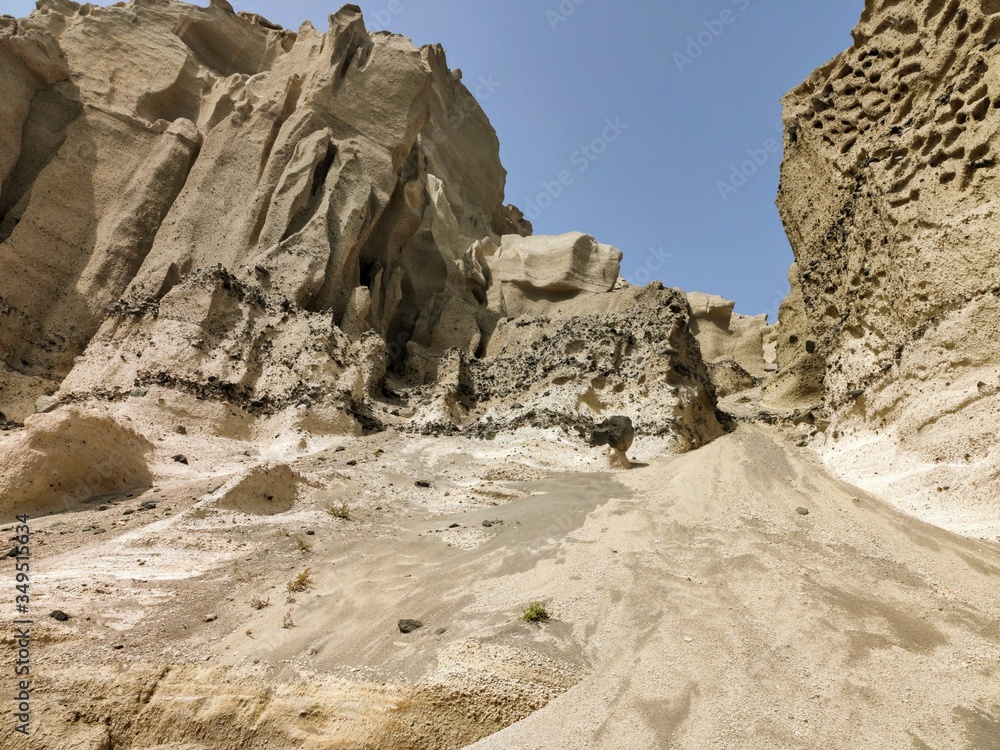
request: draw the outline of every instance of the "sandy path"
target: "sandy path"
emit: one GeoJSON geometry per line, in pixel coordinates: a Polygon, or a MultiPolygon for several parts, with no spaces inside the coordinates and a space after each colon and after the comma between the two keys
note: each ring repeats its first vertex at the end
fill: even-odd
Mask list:
{"type": "MultiPolygon", "coordinates": [[[[85,728],[72,720],[72,710],[89,717],[87,740],[141,748],[172,741],[171,750],[280,747],[453,748],[507,726],[470,748],[507,750],[597,748],[970,748],[1000,749],[1000,546],[963,538],[913,519],[827,475],[815,453],[794,446],[777,430],[744,425],[703,449],[626,471],[562,473],[509,485],[525,496],[496,506],[456,502],[477,477],[517,467],[500,445],[368,437],[332,459],[336,467],[381,445],[395,458],[390,478],[376,462],[345,485],[385,507],[388,524],[345,523],[308,509],[236,525],[226,511],[207,516],[195,544],[255,567],[245,581],[232,575],[230,562],[197,578],[160,581],[164,599],[138,600],[145,583],[119,582],[109,616],[130,602],[133,630],[115,634],[125,649],[111,652],[100,634],[101,605],[76,591],[74,617],[68,624],[44,623],[42,657],[53,667],[40,695],[51,741],[37,747],[63,748],[85,728]],[[117,700],[132,690],[153,696],[132,725],[104,735],[99,717],[131,712],[117,700]],[[284,581],[309,564],[314,583],[291,604],[284,603],[284,581]],[[543,600],[555,619],[538,627],[517,619],[525,604],[543,600]],[[308,555],[274,529],[317,529],[308,555]],[[405,636],[395,627],[399,618],[417,618],[425,627],[405,636]],[[272,606],[256,612],[246,602],[253,593],[271,597],[272,606]],[[431,476],[433,489],[414,489],[412,476],[431,476]],[[281,627],[286,610],[294,616],[294,627],[281,627]]],[[[129,570],[128,554],[151,556],[156,546],[119,554],[113,542],[97,549],[83,543],[44,562],[54,582],[93,568],[129,570]]],[[[189,514],[179,513],[128,534],[172,543],[189,514]]],[[[589,465],[572,447],[548,446],[551,456],[569,450],[568,464],[589,465]]],[[[68,592],[52,589],[43,601],[58,607],[68,592]]]]}
{"type": "Polygon", "coordinates": [[[590,515],[582,529],[560,544],[558,553],[527,572],[491,582],[490,587],[551,591],[560,619],[571,624],[592,671],[581,683],[530,717],[472,746],[477,749],[580,748],[971,748],[989,750],[1000,747],[1000,548],[933,528],[905,516],[827,476],[812,453],[782,446],[761,429],[742,427],[738,432],[684,457],[660,461],[624,476],[634,496],[610,501],[590,515]]]}

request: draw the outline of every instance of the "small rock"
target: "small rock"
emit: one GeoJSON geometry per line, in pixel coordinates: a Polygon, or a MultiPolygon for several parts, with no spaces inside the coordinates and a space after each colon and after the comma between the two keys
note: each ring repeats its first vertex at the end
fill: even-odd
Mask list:
{"type": "Polygon", "coordinates": [[[212,622],[218,619],[218,615],[213,613],[214,614],[209,614],[204,617],[203,621],[207,623],[212,622]]]}
{"type": "Polygon", "coordinates": [[[60,402],[57,397],[50,395],[43,395],[36,400],[35,407],[36,413],[47,413],[52,411],[59,406],[60,402]]]}
{"type": "Polygon", "coordinates": [[[182,425],[178,425],[175,429],[175,433],[178,434],[183,435],[187,435],[187,431],[186,427],[182,425]]]}
{"type": "Polygon", "coordinates": [[[123,515],[126,516],[133,514],[136,511],[133,509],[127,509],[123,511],[123,515]]]}
{"type": "Polygon", "coordinates": [[[440,635],[444,634],[447,630],[447,628],[442,627],[440,628],[439,628],[434,631],[434,635],[440,636],[440,635]]]}
{"type": "Polygon", "coordinates": [[[803,516],[806,516],[810,514],[809,510],[803,507],[799,507],[796,509],[796,513],[803,516]]]}
{"type": "Polygon", "coordinates": [[[71,618],[64,611],[56,609],[58,610],[54,610],[50,613],[50,617],[58,621],[64,622],[71,618]]]}
{"type": "Polygon", "coordinates": [[[482,526],[486,528],[489,528],[493,526],[493,522],[487,519],[482,521],[482,526]]]}
{"type": "Polygon", "coordinates": [[[130,395],[133,397],[140,398],[146,396],[148,393],[148,389],[139,387],[141,388],[135,388],[131,391],[130,395]]]}
{"type": "Polygon", "coordinates": [[[149,510],[154,509],[157,507],[159,500],[148,500],[143,502],[140,506],[140,510],[149,510]]]}
{"type": "Polygon", "coordinates": [[[448,528],[450,529],[459,528],[461,525],[457,523],[452,523],[448,528]]]}
{"type": "Polygon", "coordinates": [[[94,535],[98,535],[107,533],[108,532],[104,529],[100,528],[96,528],[93,532],[94,535]]]}
{"type": "Polygon", "coordinates": [[[423,488],[430,488],[432,485],[429,480],[418,480],[415,482],[415,486],[423,488]]]}
{"type": "Polygon", "coordinates": [[[352,459],[353,460],[348,460],[346,463],[347,466],[356,466],[358,462],[357,461],[352,459]]]}
{"type": "Polygon", "coordinates": [[[109,510],[111,506],[105,504],[97,507],[98,512],[99,511],[105,511],[109,510]]]}
{"type": "Polygon", "coordinates": [[[115,650],[121,650],[125,647],[124,646],[123,644],[116,644],[111,647],[115,650]]]}
{"type": "Polygon", "coordinates": [[[181,464],[188,465],[188,459],[182,454],[178,454],[173,456],[172,455],[172,460],[181,464]]]}
{"type": "Polygon", "coordinates": [[[607,445],[621,452],[626,452],[631,446],[634,440],[635,433],[632,421],[629,417],[620,415],[608,418],[594,427],[590,440],[590,446],[596,446],[607,445]]]}
{"type": "Polygon", "coordinates": [[[92,525],[87,525],[81,529],[81,531],[86,532],[93,531],[96,527],[92,525]]]}
{"type": "Polygon", "coordinates": [[[335,452],[342,452],[346,450],[347,449],[343,446],[339,446],[335,448],[335,452]]]}
{"type": "Polygon", "coordinates": [[[401,633],[406,634],[411,633],[423,627],[423,623],[417,620],[411,619],[400,619],[398,622],[398,628],[401,633]]]}
{"type": "Polygon", "coordinates": [[[305,531],[305,534],[311,536],[315,535],[315,531],[311,529],[305,531]]]}

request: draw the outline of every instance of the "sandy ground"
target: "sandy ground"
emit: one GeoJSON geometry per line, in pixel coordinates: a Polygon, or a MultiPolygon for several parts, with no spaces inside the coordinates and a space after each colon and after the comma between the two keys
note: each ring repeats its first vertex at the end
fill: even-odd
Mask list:
{"type": "Polygon", "coordinates": [[[217,508],[213,494],[241,464],[231,445],[202,443],[189,466],[163,464],[156,488],[141,496],[98,499],[84,510],[35,520],[35,614],[58,608],[72,615],[65,624],[41,616],[35,645],[37,734],[30,745],[0,732],[0,748],[101,748],[504,748],[1000,748],[1000,545],[961,537],[913,519],[827,475],[817,455],[777,428],[742,425],[736,432],[685,456],[649,460],[629,470],[612,470],[606,455],[553,435],[526,432],[492,441],[381,435],[306,445],[283,454],[304,482],[295,508],[271,516],[217,508]],[[535,625],[518,619],[526,604],[543,601],[553,620],[535,625]],[[405,635],[396,627],[400,618],[416,618],[424,627],[405,635]],[[306,590],[289,593],[287,584],[309,568],[306,590]],[[347,501],[348,520],[327,512],[347,501]]]}
{"type": "Polygon", "coordinates": [[[998,473],[997,459],[990,455],[958,461],[931,460],[903,447],[891,430],[886,434],[860,433],[837,441],[827,440],[820,448],[827,466],[835,474],[862,487],[907,513],[935,525],[975,538],[1000,541],[1000,507],[994,489],[998,473]]]}

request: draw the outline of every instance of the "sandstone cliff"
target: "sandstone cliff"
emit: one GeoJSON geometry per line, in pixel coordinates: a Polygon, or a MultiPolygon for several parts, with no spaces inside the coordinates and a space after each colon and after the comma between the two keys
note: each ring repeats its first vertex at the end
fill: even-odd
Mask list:
{"type": "Polygon", "coordinates": [[[800,406],[822,403],[833,421],[825,448],[829,460],[850,478],[903,504],[908,510],[972,532],[995,511],[997,469],[996,426],[1000,420],[1000,363],[996,345],[1000,315],[1000,256],[997,252],[998,171],[997,138],[1000,116],[1000,4],[978,0],[935,0],[928,2],[870,0],[854,33],[855,46],[818,70],[785,99],[785,155],[778,206],[795,253],[791,295],[782,308],[778,354],[782,374],[768,389],[770,398],[800,406]]]}
{"type": "MultiPolygon", "coordinates": [[[[331,433],[383,428],[434,429],[469,427],[489,410],[488,400],[512,388],[470,389],[442,414],[438,395],[419,401],[450,351],[472,363],[485,354],[497,324],[530,314],[540,332],[562,303],[613,296],[622,253],[583,234],[535,238],[519,210],[503,203],[505,175],[495,132],[439,46],[414,47],[406,37],[367,31],[358,8],[349,4],[330,17],[326,33],[305,24],[295,33],[215,0],[206,8],[159,0],[139,0],[106,8],[60,0],[44,0],[29,19],[6,20],[0,30],[0,55],[5,91],[0,127],[19,136],[4,143],[0,159],[0,408],[12,421],[65,404],[123,404],[153,419],[195,400],[233,407],[250,420],[296,410],[289,423],[331,433]]],[[[674,321],[648,342],[682,351],[663,383],[623,383],[622,363],[646,358],[626,339],[608,343],[618,355],[585,366],[590,380],[609,379],[611,398],[590,398],[583,387],[556,410],[582,431],[608,408],[636,410],[639,390],[656,390],[659,410],[643,420],[652,433],[663,434],[675,423],[678,449],[697,446],[721,433],[711,385],[687,324],[690,314],[682,297],[653,294],[635,319],[651,315],[674,321]]],[[[546,376],[569,354],[552,352],[548,363],[524,362],[525,372],[505,371],[512,383],[546,376]]],[[[625,301],[578,304],[575,314],[625,308],[625,301]]],[[[199,420],[224,431],[216,416],[199,420]]]]}

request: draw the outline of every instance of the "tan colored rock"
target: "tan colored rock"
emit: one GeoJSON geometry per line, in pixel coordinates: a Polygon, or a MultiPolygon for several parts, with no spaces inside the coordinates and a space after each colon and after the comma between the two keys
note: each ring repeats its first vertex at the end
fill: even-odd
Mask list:
{"type": "MultiPolygon", "coordinates": [[[[236,15],[226,2],[203,8],[177,3],[139,1],[105,8],[58,0],[43,0],[39,12],[0,28],[0,65],[4,89],[0,126],[11,134],[0,152],[0,356],[5,366],[38,383],[36,397],[66,376],[100,329],[99,340],[137,349],[142,344],[124,341],[138,329],[119,317],[123,309],[153,311],[177,283],[220,266],[271,304],[329,316],[356,337],[370,326],[398,348],[400,359],[424,308],[446,309],[439,295],[458,296],[468,303],[469,321],[424,320],[424,347],[451,346],[457,325],[474,348],[477,308],[485,298],[485,275],[465,255],[474,241],[526,230],[516,210],[503,204],[504,175],[495,134],[477,102],[448,67],[440,46],[416,48],[402,36],[368,33],[357,7],[347,6],[331,16],[326,34],[305,23],[298,32],[283,30],[253,14],[236,15]],[[367,288],[372,307],[363,312],[359,288],[367,288]],[[123,296],[127,301],[109,321],[106,313],[123,296]]],[[[74,386],[131,388],[132,382],[97,379],[89,369],[74,376],[74,386]]],[[[231,379],[225,368],[201,368],[200,384],[231,379]]],[[[0,390],[0,409],[9,404],[0,390]]]]}
{"type": "MultiPolygon", "coordinates": [[[[536,238],[518,208],[503,203],[505,177],[493,128],[438,46],[414,47],[405,37],[368,32],[356,5],[332,14],[326,34],[305,23],[295,34],[219,1],[206,8],[147,0],[105,8],[79,6],[69,0],[44,0],[38,13],[3,30],[0,57],[11,76],[11,104],[3,116],[26,135],[3,193],[14,205],[0,220],[11,232],[0,236],[0,357],[11,376],[0,379],[0,407],[16,418],[41,395],[56,402],[123,402],[151,424],[166,417],[173,399],[130,400],[132,390],[155,387],[236,410],[233,424],[252,433],[274,423],[349,433],[382,428],[393,410],[382,391],[387,387],[413,399],[414,423],[476,430],[477,417],[508,409],[513,387],[539,377],[534,364],[512,357],[509,320],[525,315],[539,317],[525,329],[543,338],[551,315],[581,332],[591,317],[607,330],[593,358],[609,365],[585,380],[620,377],[629,399],[640,398],[643,373],[637,357],[621,372],[612,327],[629,310],[663,316],[638,290],[617,287],[621,252],[582,233],[536,238]],[[493,374],[511,381],[501,387],[468,377],[466,364],[490,352],[501,354],[493,374]],[[418,389],[425,385],[448,394],[444,410],[418,389]]],[[[713,392],[697,351],[686,338],[676,362],[668,357],[653,369],[672,383],[636,427],[671,435],[682,450],[718,435],[713,392]],[[674,364],[688,375],[667,376],[674,364]]],[[[596,417],[613,402],[634,411],[634,402],[578,387],[557,409],[571,421],[596,417]]],[[[220,437],[230,435],[229,419],[199,427],[220,437]]],[[[663,325],[688,321],[682,302],[663,325]]]]}
{"type": "Polygon", "coordinates": [[[690,309],[683,293],[655,283],[645,287],[627,287],[611,293],[580,293],[545,307],[542,314],[500,321],[491,335],[483,357],[467,362],[463,391],[479,408],[466,411],[466,420],[475,419],[473,434],[488,434],[527,424],[538,427],[573,430],[588,437],[593,424],[615,414],[632,418],[638,441],[661,437],[667,451],[682,453],[706,444],[725,432],[717,411],[716,394],[691,327],[690,309]]]}
{"type": "Polygon", "coordinates": [[[766,315],[744,316],[734,312],[735,303],[718,296],[688,291],[687,296],[692,312],[691,326],[702,350],[702,355],[707,363],[733,362],[753,377],[760,378],[765,375],[764,337],[770,331],[766,315]]]}
{"type": "Polygon", "coordinates": [[[786,131],[779,208],[795,254],[792,295],[782,308],[778,352],[782,372],[772,394],[778,399],[822,401],[834,421],[826,444],[837,465],[851,470],[850,477],[923,516],[970,533],[979,519],[995,515],[997,443],[995,386],[1000,368],[994,334],[1000,313],[997,212],[1000,208],[997,146],[1000,47],[994,44],[1000,29],[997,3],[976,1],[869,3],[854,34],[854,46],[815,72],[784,99],[786,131]]]}
{"type": "Polygon", "coordinates": [[[4,438],[0,443],[0,515],[6,521],[19,514],[39,515],[77,509],[84,503],[97,497],[144,490],[150,486],[151,476],[145,456],[153,446],[130,428],[105,415],[69,407],[53,413],[30,416],[25,421],[25,429],[4,438]]]}
{"type": "Polygon", "coordinates": [[[371,295],[368,287],[360,286],[355,288],[348,302],[344,317],[340,326],[344,333],[353,338],[358,338],[362,333],[370,328],[369,318],[372,305],[371,295]]]}
{"type": "Polygon", "coordinates": [[[574,232],[561,235],[524,237],[513,235],[505,235],[499,249],[490,261],[493,278],[503,286],[503,311],[510,317],[516,317],[527,312],[540,312],[547,303],[561,301],[580,294],[597,294],[611,291],[616,284],[622,253],[614,247],[598,243],[592,236],[574,232]]]}

